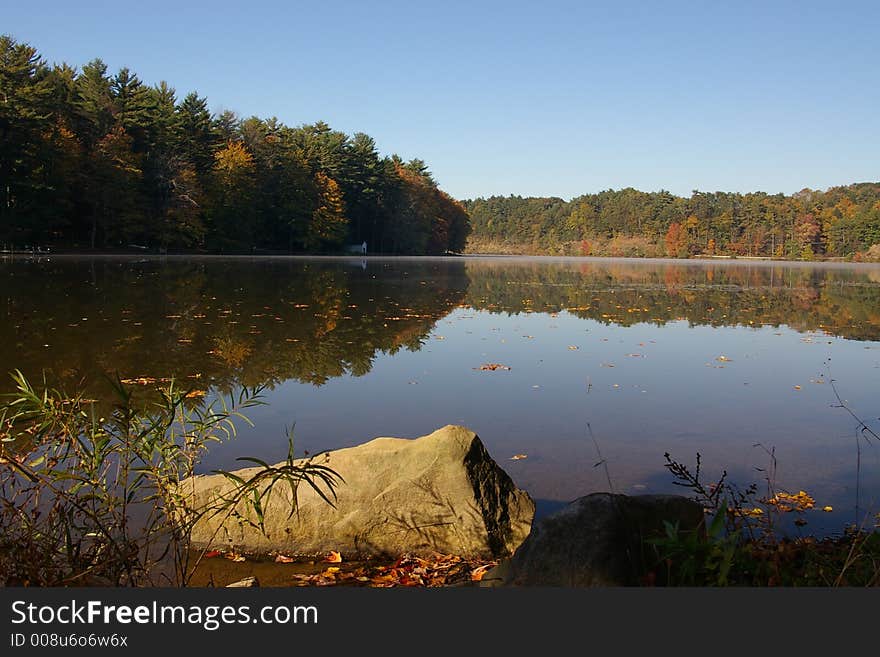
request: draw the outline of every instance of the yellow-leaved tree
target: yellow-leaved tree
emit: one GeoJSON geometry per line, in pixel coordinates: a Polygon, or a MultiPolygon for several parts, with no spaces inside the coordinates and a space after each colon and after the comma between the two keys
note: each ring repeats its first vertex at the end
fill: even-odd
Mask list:
{"type": "Polygon", "coordinates": [[[253,202],[256,169],[253,157],[242,142],[229,141],[226,146],[215,153],[212,171],[212,212],[211,219],[217,245],[223,248],[239,249],[253,247],[255,238],[253,202]]]}
{"type": "Polygon", "coordinates": [[[317,197],[317,205],[313,213],[305,238],[305,246],[307,250],[321,250],[340,246],[346,238],[348,231],[348,221],[345,211],[345,205],[342,192],[337,182],[332,178],[319,170],[314,177],[314,181],[317,197]]]}

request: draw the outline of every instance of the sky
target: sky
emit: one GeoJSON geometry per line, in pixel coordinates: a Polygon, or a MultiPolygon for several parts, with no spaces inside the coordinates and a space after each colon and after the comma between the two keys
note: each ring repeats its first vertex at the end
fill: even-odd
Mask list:
{"type": "Polygon", "coordinates": [[[182,97],[191,90],[207,98],[212,111],[232,110],[243,116],[275,117],[292,126],[323,120],[335,129],[372,135],[381,154],[424,159],[442,188],[458,199],[503,195],[570,197],[625,187],[687,195],[694,190],[784,193],[880,179],[880,2],[739,0],[725,3],[700,1],[520,2],[311,1],[113,2],[43,0],[39,3],[7,2],[0,13],[0,31],[36,48],[48,63],[65,62],[78,67],[99,56],[113,72],[125,65],[150,85],[166,79],[182,97]]]}

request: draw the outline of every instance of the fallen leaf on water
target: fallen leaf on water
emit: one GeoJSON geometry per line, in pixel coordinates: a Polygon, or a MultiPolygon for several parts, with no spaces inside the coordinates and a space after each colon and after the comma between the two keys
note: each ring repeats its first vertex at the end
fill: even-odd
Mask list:
{"type": "Polygon", "coordinates": [[[484,371],[504,370],[508,370],[512,369],[508,366],[496,363],[486,363],[488,364],[483,364],[478,368],[474,368],[472,369],[484,371]]]}
{"type": "Polygon", "coordinates": [[[331,551],[327,557],[322,561],[330,563],[341,563],[343,559],[340,553],[336,551],[331,551]]]}
{"type": "Polygon", "coordinates": [[[615,367],[615,365],[611,363],[601,363],[600,366],[602,367],[606,367],[611,368],[615,367]]]}
{"type": "Polygon", "coordinates": [[[212,550],[204,553],[204,558],[215,558],[221,555],[221,552],[217,550],[212,550]]]}
{"type": "Polygon", "coordinates": [[[815,501],[809,494],[804,491],[800,491],[796,494],[791,494],[783,492],[776,493],[771,499],[767,500],[767,503],[776,507],[780,512],[797,511],[802,511],[811,509],[815,506],[815,501]]]}
{"type": "Polygon", "coordinates": [[[134,385],[148,385],[153,384],[158,382],[165,383],[172,381],[170,378],[141,377],[133,378],[121,379],[121,383],[125,384],[134,385]]]}
{"type": "Polygon", "coordinates": [[[831,506],[824,506],[822,510],[825,512],[831,512],[833,511],[833,507],[831,506]]]}
{"type": "Polygon", "coordinates": [[[206,392],[205,390],[194,390],[189,392],[184,396],[187,398],[196,398],[205,396],[206,392]]]}
{"type": "Polygon", "coordinates": [[[519,460],[526,459],[528,455],[524,454],[517,454],[511,457],[510,456],[510,460],[519,460]]]}
{"type": "Polygon", "coordinates": [[[337,573],[341,570],[340,569],[339,567],[329,567],[323,572],[328,575],[332,575],[337,573]]]}
{"type": "Polygon", "coordinates": [[[723,362],[731,362],[733,361],[729,358],[723,355],[716,357],[716,361],[723,362]]]}
{"type": "Polygon", "coordinates": [[[801,386],[799,385],[795,385],[794,388],[796,390],[801,390],[801,386]]]}
{"type": "Polygon", "coordinates": [[[275,562],[278,563],[290,563],[294,562],[294,558],[293,557],[285,556],[287,555],[278,554],[275,558],[275,562]]]}
{"type": "Polygon", "coordinates": [[[570,350],[578,350],[579,348],[578,346],[574,345],[569,345],[568,348],[570,350]]]}

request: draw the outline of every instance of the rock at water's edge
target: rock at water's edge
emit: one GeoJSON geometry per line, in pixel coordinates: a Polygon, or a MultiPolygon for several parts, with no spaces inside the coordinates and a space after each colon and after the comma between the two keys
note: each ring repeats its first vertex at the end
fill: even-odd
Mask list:
{"type": "MultiPolygon", "coordinates": [[[[268,537],[252,526],[216,517],[201,519],[194,528],[193,539],[195,546],[260,552],[281,551],[298,554],[319,554],[334,550],[344,554],[365,556],[442,553],[467,557],[496,558],[510,555],[528,535],[535,510],[534,503],[493,460],[473,430],[458,426],[448,425],[418,439],[377,438],[359,446],[327,452],[311,461],[334,469],[345,481],[338,486],[335,509],[322,500],[306,483],[298,486],[298,512],[291,516],[292,494],[283,481],[274,489],[265,506],[265,525],[268,537]]],[[[232,484],[222,475],[197,476],[181,483],[184,490],[190,489],[197,506],[208,504],[219,494],[228,492],[232,484]]],[[[246,480],[260,469],[250,468],[234,472],[246,480]]]]}
{"type": "Polygon", "coordinates": [[[632,496],[604,493],[595,493],[577,499],[561,510],[538,521],[529,536],[510,558],[486,574],[482,586],[503,585],[573,587],[632,586],[640,584],[651,564],[646,563],[651,558],[644,553],[645,539],[664,535],[664,522],[677,523],[681,531],[701,531],[705,515],[700,504],[685,497],[674,495],[648,495],[632,496]]]}

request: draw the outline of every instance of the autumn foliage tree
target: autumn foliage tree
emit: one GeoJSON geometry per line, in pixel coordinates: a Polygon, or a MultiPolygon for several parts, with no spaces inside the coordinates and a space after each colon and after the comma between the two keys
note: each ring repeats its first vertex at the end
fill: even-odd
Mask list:
{"type": "Polygon", "coordinates": [[[315,176],[315,187],[317,199],[316,206],[305,240],[306,249],[312,251],[319,251],[340,246],[345,239],[348,231],[348,221],[346,217],[343,196],[339,186],[334,179],[319,171],[315,176]]]}
{"type": "Polygon", "coordinates": [[[672,257],[686,257],[688,240],[686,231],[680,223],[675,222],[670,225],[665,237],[666,253],[672,257]]]}

